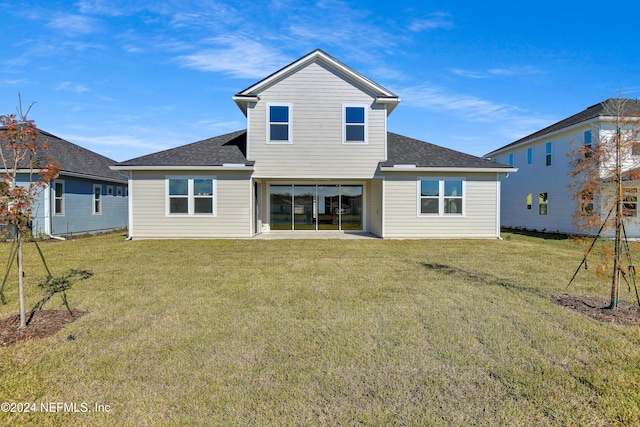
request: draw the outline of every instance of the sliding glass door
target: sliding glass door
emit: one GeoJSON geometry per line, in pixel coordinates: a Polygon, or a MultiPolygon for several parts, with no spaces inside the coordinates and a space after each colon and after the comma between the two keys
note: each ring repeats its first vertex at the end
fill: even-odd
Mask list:
{"type": "Polygon", "coordinates": [[[275,230],[322,230],[363,230],[363,185],[270,185],[270,229],[275,230]]]}

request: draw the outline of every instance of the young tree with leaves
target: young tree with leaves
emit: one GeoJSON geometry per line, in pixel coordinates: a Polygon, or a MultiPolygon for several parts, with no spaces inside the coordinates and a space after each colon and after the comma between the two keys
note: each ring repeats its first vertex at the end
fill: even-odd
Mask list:
{"type": "MultiPolygon", "coordinates": [[[[569,176],[574,179],[570,187],[577,202],[577,208],[574,214],[574,219],[578,227],[587,234],[594,235],[596,239],[605,231],[614,232],[613,250],[610,258],[613,265],[611,283],[610,309],[615,309],[619,303],[619,288],[621,275],[627,273],[622,261],[625,250],[626,239],[625,224],[637,218],[638,196],[636,187],[630,184],[640,179],[640,105],[638,101],[619,97],[607,100],[602,104],[603,113],[585,134],[590,135],[590,140],[576,145],[571,155],[569,176]]],[[[597,274],[603,279],[606,275],[606,263],[597,267],[597,274]]],[[[586,262],[587,253],[582,263],[586,262]]]]}
{"type": "Polygon", "coordinates": [[[18,268],[18,282],[20,313],[20,327],[26,326],[26,319],[24,293],[22,245],[24,238],[30,231],[30,227],[33,217],[32,209],[37,200],[39,194],[57,175],[60,168],[50,157],[44,157],[48,148],[47,142],[40,139],[35,123],[27,117],[32,105],[23,113],[21,102],[16,114],[0,115],[0,158],[2,165],[0,188],[0,216],[3,220],[16,245],[16,252],[18,268]],[[19,176],[26,176],[27,180],[20,180],[19,176]]]}

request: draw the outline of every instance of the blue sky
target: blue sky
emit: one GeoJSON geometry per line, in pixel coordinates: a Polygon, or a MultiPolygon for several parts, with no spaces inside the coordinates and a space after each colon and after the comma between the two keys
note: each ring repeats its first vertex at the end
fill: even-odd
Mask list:
{"type": "Polygon", "coordinates": [[[640,97],[640,32],[638,28],[640,5],[636,0],[612,2],[522,1],[324,1],[284,0],[214,1],[210,0],[140,1],[104,0],[66,1],[0,1],[3,40],[0,49],[0,113],[15,113],[20,91],[24,107],[35,101],[30,117],[42,129],[119,161],[245,128],[245,118],[230,97],[317,47],[400,96],[402,101],[389,117],[388,130],[479,156],[618,94],[632,98],[640,97]]]}

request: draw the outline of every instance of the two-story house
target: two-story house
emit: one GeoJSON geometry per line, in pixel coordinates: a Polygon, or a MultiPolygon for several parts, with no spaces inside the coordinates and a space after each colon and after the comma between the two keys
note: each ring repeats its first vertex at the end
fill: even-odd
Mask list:
{"type": "Polygon", "coordinates": [[[260,233],[332,232],[367,233],[386,238],[497,238],[500,230],[499,209],[501,180],[516,169],[480,158],[399,135],[387,131],[387,118],[401,100],[398,96],[348,67],[320,50],[315,50],[235,95],[233,99],[246,117],[247,129],[118,163],[113,169],[129,174],[130,204],[129,232],[131,238],[193,238],[252,237],[260,233]]]}
{"type": "MultiPolygon", "coordinates": [[[[569,174],[575,150],[581,146],[594,146],[599,143],[610,143],[617,127],[615,123],[639,116],[640,106],[639,100],[611,98],[489,153],[485,157],[516,167],[519,171],[502,184],[501,213],[502,225],[506,227],[572,234],[590,234],[599,230],[582,230],[573,219],[579,204],[575,197],[575,189],[570,188],[573,179],[569,174]]],[[[640,224],[638,220],[637,197],[640,185],[637,181],[625,181],[624,188],[629,197],[625,209],[628,237],[640,237],[640,224]]],[[[605,187],[604,194],[594,195],[595,209],[601,209],[604,216],[611,210],[612,204],[607,202],[613,189],[605,187]]],[[[637,167],[640,151],[621,153],[625,159],[620,163],[624,168],[637,167]]],[[[607,165],[602,165],[602,179],[607,178],[607,165]]],[[[614,231],[605,229],[602,236],[611,236],[614,231]]],[[[614,164],[613,154],[607,162],[614,164]]]]}

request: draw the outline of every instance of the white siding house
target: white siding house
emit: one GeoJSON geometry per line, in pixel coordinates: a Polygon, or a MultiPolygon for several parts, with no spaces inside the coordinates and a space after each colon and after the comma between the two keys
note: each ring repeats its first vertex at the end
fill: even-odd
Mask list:
{"type": "Polygon", "coordinates": [[[387,117],[401,100],[398,96],[363,76],[320,50],[315,50],[232,97],[246,117],[247,129],[119,163],[112,168],[129,174],[130,196],[130,238],[199,238],[252,237],[261,233],[327,232],[336,233],[366,233],[385,238],[499,238],[498,208],[501,180],[516,169],[487,160],[388,132],[387,117]]]}
{"type": "MultiPolygon", "coordinates": [[[[612,103],[618,103],[618,99],[609,99],[597,104],[541,130],[491,152],[484,156],[498,162],[503,162],[517,168],[519,172],[503,182],[501,198],[501,220],[503,226],[512,228],[572,234],[586,234],[585,230],[580,229],[574,221],[573,216],[578,206],[573,193],[569,186],[573,179],[569,177],[571,156],[577,146],[584,145],[589,146],[608,139],[615,130],[610,113],[612,103]]],[[[627,232],[629,236],[640,237],[640,226],[636,211],[633,218],[629,216],[627,232]]],[[[624,100],[624,114],[630,116],[640,113],[640,103],[636,100],[624,100]]],[[[627,164],[637,164],[639,159],[637,155],[628,153],[627,164]]],[[[628,182],[623,185],[627,188],[640,189],[638,182],[628,182]]],[[[602,195],[596,195],[599,201],[604,200],[602,195]]],[[[602,209],[608,209],[603,202],[602,209]]]]}

